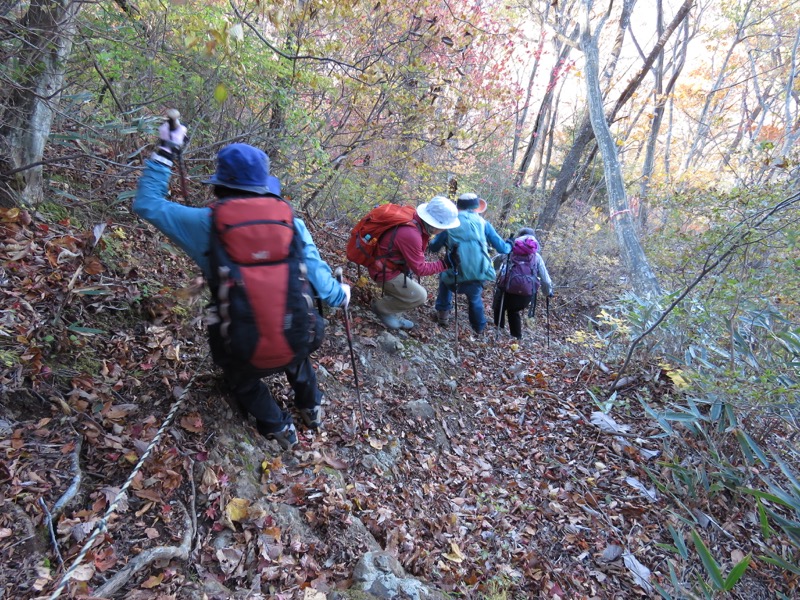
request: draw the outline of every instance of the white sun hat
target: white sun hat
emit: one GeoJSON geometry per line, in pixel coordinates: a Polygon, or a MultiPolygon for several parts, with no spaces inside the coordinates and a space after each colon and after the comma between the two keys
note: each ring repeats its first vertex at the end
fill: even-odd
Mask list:
{"type": "Polygon", "coordinates": [[[417,207],[417,212],[424,221],[435,228],[444,230],[458,227],[460,223],[458,216],[458,210],[455,204],[450,200],[443,196],[435,196],[431,201],[422,204],[417,207]]]}

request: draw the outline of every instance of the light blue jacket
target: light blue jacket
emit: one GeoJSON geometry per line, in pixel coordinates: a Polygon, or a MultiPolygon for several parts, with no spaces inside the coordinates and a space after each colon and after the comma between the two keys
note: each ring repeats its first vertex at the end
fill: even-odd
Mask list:
{"type": "MultiPolygon", "coordinates": [[[[499,236],[493,226],[476,212],[468,210],[459,211],[460,226],[453,229],[446,230],[437,235],[427,248],[432,252],[437,252],[445,245],[450,248],[457,243],[459,247],[459,257],[461,261],[460,271],[458,276],[459,282],[474,281],[493,281],[495,277],[495,271],[488,253],[488,243],[499,252],[506,253],[511,252],[511,246],[499,236]]],[[[455,273],[449,268],[440,275],[441,279],[445,285],[453,285],[455,281],[455,273]]]]}
{"type": "MultiPolygon", "coordinates": [[[[208,253],[210,247],[211,209],[184,206],[166,199],[171,171],[166,165],[147,159],[144,171],[139,180],[133,210],[136,214],[151,223],[192,258],[198,265],[206,278],[210,278],[208,253]]],[[[294,225],[304,243],[304,257],[308,272],[308,277],[320,298],[331,306],[339,306],[345,301],[345,295],[340,285],[333,277],[330,267],[322,260],[307,228],[302,220],[295,216],[294,225]]]]}

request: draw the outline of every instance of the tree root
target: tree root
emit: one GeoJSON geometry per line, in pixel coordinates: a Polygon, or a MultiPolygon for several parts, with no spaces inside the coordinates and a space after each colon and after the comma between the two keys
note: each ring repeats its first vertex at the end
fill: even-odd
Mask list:
{"type": "Polygon", "coordinates": [[[191,518],[183,503],[177,502],[184,514],[184,525],[185,529],[180,546],[160,546],[148,549],[139,554],[109,580],[94,592],[94,597],[108,597],[112,595],[125,585],[132,576],[155,561],[168,560],[175,558],[188,559],[194,534],[191,518]]]}
{"type": "Polygon", "coordinates": [[[77,494],[80,488],[82,477],[82,472],[80,466],[80,454],[82,449],[83,437],[76,432],[77,438],[72,456],[72,466],[73,480],[69,487],[53,506],[52,513],[55,517],[67,507],[77,494]]]}
{"type": "Polygon", "coordinates": [[[39,504],[44,513],[44,525],[48,531],[54,551],[61,565],[63,565],[63,558],[60,552],[53,524],[54,518],[58,516],[69,504],[75,497],[80,489],[82,478],[82,472],[80,466],[80,455],[82,448],[83,439],[81,435],[76,432],[77,438],[72,456],[72,469],[73,477],[72,482],[69,487],[56,502],[53,507],[52,511],[48,510],[47,506],[43,498],[39,497],[39,504]]]}
{"type": "Polygon", "coordinates": [[[38,500],[41,507],[45,515],[45,524],[48,530],[51,542],[55,553],[62,568],[64,564],[63,558],[60,552],[56,535],[53,525],[52,515],[47,506],[44,500],[40,497],[38,500]]]}

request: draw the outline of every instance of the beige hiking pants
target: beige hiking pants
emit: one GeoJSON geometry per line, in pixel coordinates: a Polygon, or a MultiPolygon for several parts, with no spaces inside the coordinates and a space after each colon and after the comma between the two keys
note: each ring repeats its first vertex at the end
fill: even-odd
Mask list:
{"type": "Polygon", "coordinates": [[[386,316],[399,314],[422,305],[427,301],[427,292],[425,288],[412,279],[401,274],[384,284],[384,293],[383,297],[375,301],[375,308],[379,314],[386,316]]]}

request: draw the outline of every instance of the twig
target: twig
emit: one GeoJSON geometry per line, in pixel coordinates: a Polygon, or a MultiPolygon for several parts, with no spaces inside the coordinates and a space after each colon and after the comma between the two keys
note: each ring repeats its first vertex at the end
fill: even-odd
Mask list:
{"type": "Polygon", "coordinates": [[[178,558],[184,560],[188,559],[192,541],[194,537],[194,533],[190,516],[186,508],[182,503],[178,502],[184,514],[184,525],[185,529],[180,546],[159,546],[145,550],[128,563],[108,581],[95,591],[93,596],[100,597],[110,597],[126,584],[131,577],[144,568],[156,561],[178,558]]]}
{"type": "Polygon", "coordinates": [[[40,497],[38,500],[39,504],[45,513],[46,519],[46,524],[49,532],[52,545],[59,562],[59,564],[63,566],[64,562],[58,544],[54,529],[53,527],[52,516],[44,500],[40,497]]]}
{"type": "Polygon", "coordinates": [[[195,546],[194,539],[197,534],[197,525],[196,502],[196,490],[194,476],[195,478],[195,461],[190,458],[190,471],[191,493],[190,509],[191,525],[193,533],[190,549],[194,550],[195,546]]]}
{"type": "Polygon", "coordinates": [[[52,514],[57,515],[69,504],[79,491],[82,479],[82,472],[80,466],[80,455],[82,448],[83,437],[76,432],[77,438],[75,444],[75,448],[72,454],[72,467],[73,479],[71,484],[61,497],[56,502],[53,507],[52,514]]]}
{"type": "MultiPolygon", "coordinates": [[[[753,232],[775,214],[800,202],[800,193],[797,193],[778,203],[769,209],[761,212],[761,216],[747,229],[736,236],[718,258],[712,261],[713,255],[707,256],[701,272],[695,278],[662,313],[652,325],[631,342],[624,362],[610,386],[608,397],[610,397],[616,389],[616,384],[631,362],[634,351],[640,342],[657,328],[666,318],[705,277],[713,271],[738,249],[751,243],[748,239],[753,232]]],[[[735,229],[745,224],[744,220],[731,228],[731,238],[735,229]]],[[[716,248],[720,248],[726,243],[724,239],[717,243],[716,248]]]]}

